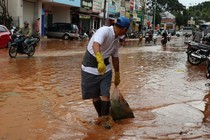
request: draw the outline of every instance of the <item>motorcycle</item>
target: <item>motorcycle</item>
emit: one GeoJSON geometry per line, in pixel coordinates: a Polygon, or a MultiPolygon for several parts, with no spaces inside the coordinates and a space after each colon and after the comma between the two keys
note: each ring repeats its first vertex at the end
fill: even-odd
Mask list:
{"type": "Polygon", "coordinates": [[[161,42],[162,46],[166,47],[167,39],[167,37],[162,37],[161,42]]]}
{"type": "Polygon", "coordinates": [[[143,36],[141,32],[139,35],[139,42],[142,42],[143,36]]]}
{"type": "Polygon", "coordinates": [[[24,40],[27,38],[22,35],[16,35],[16,37],[12,43],[10,44],[9,49],[9,55],[11,58],[15,58],[17,55],[17,53],[23,54],[27,54],[29,57],[33,56],[35,52],[35,48],[37,45],[39,40],[36,38],[31,37],[28,42],[28,43],[29,44],[27,48],[25,44],[24,45],[24,40]]]}
{"type": "Polygon", "coordinates": [[[146,33],[145,38],[145,43],[150,43],[151,39],[149,33],[146,33]]]}
{"type": "Polygon", "coordinates": [[[186,42],[184,43],[188,45],[186,53],[187,53],[187,58],[189,63],[193,65],[198,65],[202,62],[207,61],[210,54],[210,45],[203,44],[189,41],[190,42],[186,42]]]}
{"type": "Polygon", "coordinates": [[[170,43],[171,37],[171,33],[168,33],[167,36],[167,41],[169,41],[170,43]]]}
{"type": "Polygon", "coordinates": [[[153,33],[153,35],[152,39],[154,43],[155,45],[157,41],[157,34],[155,33],[153,33]]]}
{"type": "Polygon", "coordinates": [[[139,32],[128,32],[130,33],[126,33],[126,37],[129,38],[139,38],[140,34],[139,32]]]}
{"type": "Polygon", "coordinates": [[[89,37],[87,33],[85,32],[80,34],[79,35],[79,39],[83,40],[84,39],[89,37]]]}
{"type": "Polygon", "coordinates": [[[15,40],[16,36],[15,34],[18,32],[18,28],[14,26],[13,26],[11,30],[10,30],[12,42],[15,40]]]}

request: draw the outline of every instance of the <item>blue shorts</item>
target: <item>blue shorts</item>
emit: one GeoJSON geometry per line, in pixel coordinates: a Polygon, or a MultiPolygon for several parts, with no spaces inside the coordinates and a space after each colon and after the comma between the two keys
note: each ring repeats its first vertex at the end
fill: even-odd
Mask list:
{"type": "Polygon", "coordinates": [[[83,99],[87,99],[96,98],[102,96],[106,96],[110,97],[110,91],[112,76],[112,72],[111,70],[107,72],[102,76],[100,75],[96,75],[85,72],[81,70],[81,81],[82,93],[82,97],[83,99]]]}

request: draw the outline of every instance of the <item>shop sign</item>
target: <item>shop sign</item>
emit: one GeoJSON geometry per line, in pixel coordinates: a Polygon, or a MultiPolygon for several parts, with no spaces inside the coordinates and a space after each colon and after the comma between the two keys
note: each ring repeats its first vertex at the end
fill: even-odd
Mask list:
{"type": "Polygon", "coordinates": [[[175,23],[175,19],[165,18],[166,19],[162,19],[161,22],[162,23],[175,23]]]}
{"type": "Polygon", "coordinates": [[[139,10],[136,10],[137,16],[139,19],[141,23],[142,23],[144,15],[143,11],[139,10]]]}
{"type": "Polygon", "coordinates": [[[92,0],[82,0],[81,9],[83,10],[92,11],[92,0]]]}
{"type": "Polygon", "coordinates": [[[93,0],[93,7],[92,11],[98,13],[102,12],[101,11],[102,8],[103,10],[102,5],[102,1],[98,0],[93,0]]]}
{"type": "Polygon", "coordinates": [[[125,7],[120,7],[120,15],[125,16],[125,7]]]}
{"type": "Polygon", "coordinates": [[[80,14],[79,17],[81,19],[90,19],[90,15],[86,15],[80,14]]]}
{"type": "Polygon", "coordinates": [[[108,7],[108,13],[111,14],[115,14],[116,12],[116,6],[111,4],[109,4],[108,7]]]}
{"type": "Polygon", "coordinates": [[[133,11],[133,18],[137,18],[137,14],[136,11],[133,11]]]}
{"type": "Polygon", "coordinates": [[[51,1],[57,3],[61,4],[70,5],[71,6],[80,7],[81,0],[53,0],[51,1]]]}
{"type": "Polygon", "coordinates": [[[121,0],[121,6],[124,7],[125,7],[125,0],[121,0]]]}
{"type": "Polygon", "coordinates": [[[133,11],[134,9],[134,0],[130,0],[130,10],[133,11]]]}
{"type": "Polygon", "coordinates": [[[130,2],[129,1],[125,1],[125,7],[126,11],[130,11],[130,2]]]}

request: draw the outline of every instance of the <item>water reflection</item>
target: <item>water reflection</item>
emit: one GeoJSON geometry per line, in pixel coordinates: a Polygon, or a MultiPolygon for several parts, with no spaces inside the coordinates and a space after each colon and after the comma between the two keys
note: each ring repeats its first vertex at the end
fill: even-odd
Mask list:
{"type": "MultiPolygon", "coordinates": [[[[54,39],[41,41],[36,53],[33,57],[29,58],[20,55],[15,59],[9,59],[8,54],[5,50],[0,50],[4,57],[0,62],[1,69],[0,78],[1,76],[0,93],[0,127],[0,139],[8,133],[8,139],[16,138],[23,139],[50,139],[54,140],[61,139],[79,139],[90,140],[99,138],[104,139],[175,139],[180,137],[181,132],[187,132],[192,137],[192,132],[196,132],[202,134],[201,131],[197,132],[197,128],[190,128],[187,126],[187,131],[181,131],[191,119],[195,123],[202,120],[203,116],[195,114],[197,110],[185,104],[195,101],[202,101],[203,97],[206,93],[204,70],[202,66],[195,66],[189,65],[186,61],[186,54],[183,48],[177,48],[169,47],[164,51],[161,45],[149,46],[141,46],[141,43],[135,42],[128,43],[120,49],[121,84],[119,86],[120,91],[128,102],[135,115],[134,119],[123,120],[115,123],[112,129],[108,132],[99,126],[94,124],[96,114],[91,101],[84,101],[81,99],[80,76],[82,57],[85,50],[87,41],[78,41],[72,40],[62,41],[54,39]],[[1,128],[5,128],[2,133],[1,128]]],[[[208,103],[204,112],[205,116],[203,122],[209,122],[209,94],[204,99],[208,103]]]]}
{"type": "Polygon", "coordinates": [[[206,101],[205,106],[205,108],[203,112],[204,115],[203,122],[206,126],[210,127],[210,90],[209,92],[204,98],[205,103],[206,101]]]}
{"type": "Polygon", "coordinates": [[[77,40],[64,40],[60,39],[62,40],[52,39],[48,39],[41,41],[38,48],[36,49],[39,51],[51,51],[66,50],[82,50],[86,49],[86,46],[88,42],[88,40],[79,41],[77,40]]]}

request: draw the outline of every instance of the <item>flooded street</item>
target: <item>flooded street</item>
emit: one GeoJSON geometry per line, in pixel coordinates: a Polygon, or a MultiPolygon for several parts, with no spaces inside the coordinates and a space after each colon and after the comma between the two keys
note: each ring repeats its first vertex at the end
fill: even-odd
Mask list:
{"type": "Polygon", "coordinates": [[[144,45],[140,44],[136,41],[128,41],[120,50],[120,65],[121,81],[119,88],[124,97],[127,101],[134,112],[135,118],[122,120],[115,123],[111,130],[106,130],[94,123],[97,115],[91,100],[81,100],[80,74],[82,58],[86,48],[87,41],[77,41],[73,40],[65,41],[57,39],[43,39],[37,48],[34,56],[29,58],[25,55],[19,55],[14,59],[9,58],[8,49],[0,49],[0,140],[128,140],[151,139],[198,139],[205,140],[210,139],[210,92],[209,87],[204,85],[209,82],[205,76],[206,70],[206,66],[202,64],[198,66],[193,66],[187,62],[186,47],[183,43],[183,39],[175,37],[165,49],[159,44],[155,45],[144,45]]]}

